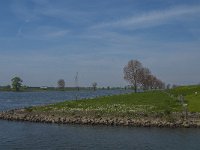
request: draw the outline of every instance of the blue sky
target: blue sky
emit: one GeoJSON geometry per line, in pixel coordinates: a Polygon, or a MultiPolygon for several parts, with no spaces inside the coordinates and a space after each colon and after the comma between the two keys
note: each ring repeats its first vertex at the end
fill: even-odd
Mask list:
{"type": "Polygon", "coordinates": [[[77,72],[79,72],[79,84],[82,86],[90,86],[92,82],[96,81],[99,86],[123,86],[127,84],[123,79],[123,66],[131,59],[137,59],[142,62],[144,66],[148,67],[155,75],[166,83],[177,84],[189,84],[200,83],[200,59],[200,0],[57,0],[0,0],[0,85],[5,85],[10,84],[10,79],[15,76],[19,76],[24,80],[24,84],[31,86],[56,86],[57,80],[61,78],[65,79],[67,86],[74,86],[74,78],[77,72]]]}

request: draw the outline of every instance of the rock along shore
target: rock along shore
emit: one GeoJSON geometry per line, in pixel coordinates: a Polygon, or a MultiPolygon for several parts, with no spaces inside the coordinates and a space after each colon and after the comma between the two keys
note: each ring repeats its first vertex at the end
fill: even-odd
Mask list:
{"type": "Polygon", "coordinates": [[[34,122],[47,123],[68,124],[79,124],[98,125],[119,126],[124,126],[145,127],[168,127],[172,128],[185,127],[183,128],[196,127],[194,128],[200,127],[200,114],[195,113],[187,115],[189,119],[181,119],[180,115],[175,114],[175,118],[177,118],[170,121],[166,119],[159,117],[141,117],[137,118],[119,117],[98,117],[84,116],[60,115],[49,113],[35,113],[29,112],[24,109],[16,109],[14,110],[0,112],[0,119],[4,120],[17,121],[25,121],[34,122]]]}

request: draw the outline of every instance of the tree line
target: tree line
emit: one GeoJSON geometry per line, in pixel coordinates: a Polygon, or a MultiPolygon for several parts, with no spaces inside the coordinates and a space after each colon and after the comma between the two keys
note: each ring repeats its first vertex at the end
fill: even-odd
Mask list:
{"type": "Polygon", "coordinates": [[[44,86],[40,87],[30,87],[23,85],[23,80],[19,77],[15,77],[11,79],[11,85],[4,86],[0,87],[0,90],[11,91],[11,90],[14,91],[18,92],[19,91],[23,91],[28,89],[31,90],[29,89],[35,90],[36,88],[36,90],[40,89],[45,90],[53,90],[57,89],[62,91],[67,90],[77,90],[79,91],[81,89],[87,89],[91,90],[91,89],[95,91],[97,90],[97,84],[98,86],[97,82],[93,82],[91,85],[91,87],[66,87],[66,84],[64,79],[59,79],[57,82],[57,88],[53,87],[48,87],[44,86]]]}
{"type": "Polygon", "coordinates": [[[150,70],[142,65],[142,63],[137,60],[130,60],[126,66],[124,68],[124,79],[130,83],[132,85],[133,85],[135,92],[137,92],[139,87],[143,89],[143,90],[156,89],[164,89],[165,87],[165,83],[163,82],[154,75],[152,74],[150,70]]]}
{"type": "MultiPolygon", "coordinates": [[[[130,83],[133,88],[134,86],[134,91],[137,92],[139,88],[144,90],[157,89],[164,89],[165,87],[165,83],[152,74],[150,70],[142,65],[142,63],[137,60],[130,60],[127,65],[126,64],[123,70],[124,74],[124,79],[130,83]]],[[[19,92],[22,87],[23,80],[19,77],[13,77],[15,78],[11,79],[12,83],[12,89],[19,92]]],[[[66,84],[64,79],[59,79],[57,82],[57,88],[60,90],[65,90],[66,84]]],[[[95,91],[97,88],[97,82],[93,82],[90,89],[92,89],[95,91]]],[[[79,87],[74,87],[78,90],[79,90],[79,87]]],[[[6,86],[9,88],[11,88],[11,86],[6,86]]],[[[106,88],[109,89],[110,89],[110,87],[106,88]]],[[[127,87],[124,88],[127,89],[127,87]]],[[[169,86],[168,84],[167,87],[169,86]]]]}

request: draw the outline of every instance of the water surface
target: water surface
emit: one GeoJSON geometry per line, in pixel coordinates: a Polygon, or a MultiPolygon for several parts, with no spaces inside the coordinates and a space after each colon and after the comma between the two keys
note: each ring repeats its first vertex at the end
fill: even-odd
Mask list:
{"type": "Polygon", "coordinates": [[[147,128],[118,127],[97,126],[77,125],[64,125],[48,124],[21,122],[16,122],[0,121],[0,130],[1,128],[0,137],[0,149],[84,149],[86,150],[91,149],[91,150],[95,149],[99,150],[104,149],[122,149],[149,150],[153,149],[158,150],[198,150],[200,146],[200,130],[196,129],[187,129],[147,128]]]}

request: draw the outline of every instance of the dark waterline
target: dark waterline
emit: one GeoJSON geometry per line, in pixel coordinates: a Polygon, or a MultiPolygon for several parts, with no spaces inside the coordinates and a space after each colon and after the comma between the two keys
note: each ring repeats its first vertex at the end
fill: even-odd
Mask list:
{"type": "MultiPolygon", "coordinates": [[[[20,122],[16,122],[6,121],[0,120],[0,149],[4,150],[15,149],[83,149],[90,150],[97,149],[99,150],[104,149],[120,149],[149,150],[153,149],[158,150],[162,149],[163,150],[198,150],[200,147],[200,129],[180,129],[158,128],[144,128],[122,127],[95,126],[79,125],[68,125],[46,124],[38,123],[20,122]]],[[[36,93],[18,93],[0,92],[0,110],[3,110],[33,105],[37,105],[57,102],[65,100],[74,99],[76,93],[70,92],[64,92],[36,93]]],[[[83,98],[95,97],[99,95],[104,95],[119,94],[124,91],[111,91],[114,93],[108,93],[101,91],[91,93],[85,92],[79,93],[79,96],[83,98]]]]}

